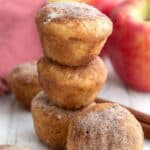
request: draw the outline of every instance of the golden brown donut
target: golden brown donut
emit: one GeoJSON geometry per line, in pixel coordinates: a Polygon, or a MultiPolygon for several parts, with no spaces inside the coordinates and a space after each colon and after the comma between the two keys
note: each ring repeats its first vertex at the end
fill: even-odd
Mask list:
{"type": "Polygon", "coordinates": [[[30,108],[31,102],[31,101],[33,98],[41,89],[39,82],[38,75],[37,66],[37,62],[27,62],[29,63],[22,64],[18,66],[9,73],[8,78],[8,83],[17,100],[23,105],[28,108],[30,108]]]}
{"type": "Polygon", "coordinates": [[[95,56],[99,54],[102,48],[108,37],[112,31],[112,24],[109,18],[100,12],[95,8],[86,4],[77,2],[52,2],[54,3],[49,3],[42,7],[37,14],[36,19],[37,28],[40,35],[41,41],[45,55],[51,59],[61,64],[69,66],[78,66],[86,64],[90,62],[95,56]]]}
{"type": "Polygon", "coordinates": [[[67,144],[67,150],[143,150],[143,140],[144,142],[143,132],[140,124],[131,113],[122,107],[116,104],[105,103],[103,104],[97,104],[94,106],[79,113],[70,123],[68,131],[67,144]]]}
{"type": "MultiPolygon", "coordinates": [[[[41,141],[45,143],[49,146],[55,149],[61,149],[59,150],[65,149],[66,145],[66,141],[68,132],[68,128],[70,121],[75,115],[76,113],[80,111],[80,110],[75,111],[67,110],[60,108],[56,106],[49,100],[44,92],[41,92],[33,99],[32,104],[32,114],[34,122],[35,129],[37,134],[41,141]]],[[[96,103],[94,103],[87,107],[89,107],[95,104],[96,103]]],[[[88,109],[86,108],[85,108],[83,109],[88,109]]]]}
{"type": "Polygon", "coordinates": [[[104,63],[103,62],[97,55],[88,65],[77,67],[69,67],[60,65],[46,58],[41,58],[38,63],[39,80],[40,80],[41,85],[51,101],[57,105],[64,108],[71,109],[76,109],[84,106],[89,104],[94,101],[95,97],[96,98],[97,94],[102,87],[106,79],[107,74],[107,70],[104,63]]]}
{"type": "Polygon", "coordinates": [[[0,145],[0,150],[31,150],[27,148],[23,148],[19,146],[14,145],[10,145],[6,144],[8,145],[0,145]]]}

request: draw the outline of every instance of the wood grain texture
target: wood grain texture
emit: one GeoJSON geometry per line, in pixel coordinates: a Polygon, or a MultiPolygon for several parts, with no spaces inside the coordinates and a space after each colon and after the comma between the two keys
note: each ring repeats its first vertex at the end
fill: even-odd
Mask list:
{"type": "MultiPolygon", "coordinates": [[[[6,96],[0,97],[0,144],[15,144],[20,145],[26,147],[32,148],[32,150],[51,150],[41,143],[38,139],[35,133],[33,126],[31,113],[25,110],[16,102],[14,97],[10,95],[6,96]]],[[[113,100],[120,103],[137,109],[146,113],[150,113],[150,94],[142,93],[134,91],[123,85],[119,79],[115,74],[112,69],[108,61],[105,62],[107,63],[109,70],[109,75],[106,83],[102,91],[100,92],[98,97],[100,97],[113,100]]],[[[146,140],[145,141],[144,150],[150,150],[150,141],[146,140]]]]}

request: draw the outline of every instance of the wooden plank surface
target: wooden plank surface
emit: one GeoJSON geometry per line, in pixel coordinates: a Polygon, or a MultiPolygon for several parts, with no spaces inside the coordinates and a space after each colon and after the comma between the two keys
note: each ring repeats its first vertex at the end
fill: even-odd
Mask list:
{"type": "MultiPolygon", "coordinates": [[[[48,150],[48,148],[39,141],[34,131],[31,113],[23,109],[15,100],[14,96],[12,95],[7,95],[9,96],[0,97],[0,144],[15,144],[23,146],[32,148],[32,150],[48,150]]],[[[106,83],[102,91],[100,92],[98,97],[102,97],[105,98],[110,99],[128,106],[130,106],[150,114],[150,94],[141,93],[134,91],[123,85],[119,79],[115,74],[109,64],[107,62],[109,70],[109,75],[106,83]]],[[[145,139],[144,150],[150,150],[150,141],[145,139]]]]}

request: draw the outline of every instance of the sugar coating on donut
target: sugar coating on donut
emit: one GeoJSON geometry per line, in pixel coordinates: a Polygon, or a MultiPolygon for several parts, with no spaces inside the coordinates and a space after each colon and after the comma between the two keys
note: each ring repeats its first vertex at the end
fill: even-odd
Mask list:
{"type": "Polygon", "coordinates": [[[42,8],[40,11],[40,17],[44,23],[46,23],[58,18],[72,18],[85,19],[96,18],[100,16],[105,16],[98,10],[92,6],[88,5],[84,3],[74,2],[52,2],[50,3],[49,3],[43,7],[42,8]]]}
{"type": "Polygon", "coordinates": [[[38,76],[37,65],[37,61],[33,61],[35,62],[31,62],[18,65],[12,72],[13,73],[13,77],[16,78],[28,78],[26,77],[30,75],[37,76],[38,76]]]}
{"type": "MultiPolygon", "coordinates": [[[[123,109],[117,105],[114,105],[114,106],[105,110],[101,112],[91,112],[84,116],[83,119],[80,120],[80,126],[82,126],[83,131],[85,131],[89,128],[91,128],[92,130],[91,126],[92,128],[92,125],[94,130],[94,126],[97,125],[96,127],[100,128],[97,130],[100,130],[102,135],[105,135],[106,133],[106,131],[111,130],[117,128],[118,128],[119,124],[118,125],[119,121],[118,123],[119,120],[127,118],[127,112],[123,109]]],[[[127,143],[128,141],[126,140],[129,140],[124,138],[124,137],[121,136],[123,135],[115,131],[114,134],[115,137],[120,137],[118,138],[123,140],[123,142],[127,143]]],[[[96,137],[95,136],[94,134],[98,134],[96,132],[92,132],[90,133],[92,137],[96,137]]]]}
{"type": "MultiPolygon", "coordinates": [[[[128,111],[116,104],[111,107],[101,112],[102,111],[96,111],[90,112],[79,117],[77,119],[75,123],[75,128],[73,127],[75,131],[73,131],[71,137],[76,137],[75,133],[79,132],[79,137],[77,138],[83,137],[84,140],[79,140],[77,144],[75,139],[74,141],[74,145],[78,147],[77,150],[79,149],[79,150],[83,149],[89,150],[93,149],[94,150],[99,147],[104,150],[105,150],[111,146],[111,150],[128,150],[128,144],[133,146],[137,142],[141,141],[142,137],[142,130],[138,130],[138,128],[141,129],[140,124],[138,124],[135,120],[134,122],[137,130],[133,130],[137,133],[134,134],[137,135],[131,138],[132,134],[129,139],[129,132],[127,132],[127,126],[128,125],[124,126],[124,122],[122,125],[121,123],[125,121],[128,121],[129,117],[133,117],[132,116],[128,111]],[[89,142],[90,141],[89,145],[85,144],[89,142]],[[94,149],[92,148],[96,146],[96,148],[94,149]]],[[[129,128],[134,126],[134,124],[129,124],[129,128]]]]}

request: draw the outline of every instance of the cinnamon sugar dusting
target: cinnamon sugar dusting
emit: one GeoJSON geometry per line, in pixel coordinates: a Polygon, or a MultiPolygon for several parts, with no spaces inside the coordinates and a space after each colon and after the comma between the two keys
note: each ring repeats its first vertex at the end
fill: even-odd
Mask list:
{"type": "Polygon", "coordinates": [[[77,137],[76,133],[80,133],[79,134],[77,138],[81,140],[76,140],[74,139],[73,145],[76,146],[76,150],[100,150],[98,149],[107,150],[130,150],[131,146],[129,145],[133,145],[141,139],[137,138],[140,137],[140,131],[139,133],[140,126],[137,122],[135,125],[137,133],[134,135],[139,135],[137,136],[132,136],[132,132],[130,136],[129,132],[131,128],[135,128],[129,124],[129,130],[127,129],[127,125],[124,125],[125,122],[128,121],[130,115],[131,118],[131,114],[128,111],[116,104],[111,107],[101,112],[102,111],[96,111],[87,113],[78,117],[73,128],[74,132],[72,133],[71,138],[77,137]]]}
{"type": "Polygon", "coordinates": [[[30,62],[18,65],[14,70],[14,74],[21,76],[25,75],[23,76],[27,75],[26,76],[30,74],[33,74],[38,75],[37,66],[37,61],[33,61],[35,62],[30,62]]]}
{"type": "Polygon", "coordinates": [[[48,3],[46,6],[42,7],[40,11],[39,12],[40,19],[45,23],[49,22],[55,19],[66,18],[71,18],[84,19],[89,18],[87,19],[93,18],[91,19],[101,16],[103,16],[103,14],[95,8],[86,4],[77,2],[50,2],[52,3],[48,3]]]}

